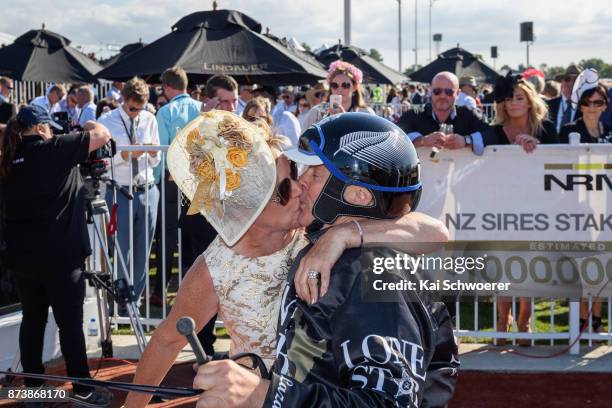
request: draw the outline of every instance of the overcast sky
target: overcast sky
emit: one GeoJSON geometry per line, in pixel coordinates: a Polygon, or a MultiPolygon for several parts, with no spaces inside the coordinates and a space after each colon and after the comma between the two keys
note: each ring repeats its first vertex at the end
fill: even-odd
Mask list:
{"type": "MultiPolygon", "coordinates": [[[[533,20],[536,39],[530,51],[530,64],[566,65],[584,58],[599,57],[612,64],[612,0],[515,0],[511,2],[503,0],[435,0],[432,9],[432,33],[443,33],[441,52],[458,44],[470,51],[482,54],[490,64],[490,46],[497,45],[499,50],[498,68],[505,64],[513,66],[526,62],[525,44],[519,42],[519,22],[533,20]]],[[[192,12],[210,8],[213,0],[32,0],[28,1],[0,0],[0,31],[17,36],[32,28],[39,28],[44,21],[47,28],[68,37],[75,44],[86,45],[88,49],[99,52],[106,44],[124,44],[137,41],[140,37],[145,42],[150,42],[169,32],[171,26],[183,16],[192,12]]],[[[235,9],[243,12],[270,28],[272,33],[278,36],[293,36],[317,49],[322,43],[332,44],[343,36],[343,16],[344,0],[218,0],[221,8],[235,9]]],[[[398,69],[398,29],[397,0],[352,0],[352,43],[365,49],[376,48],[381,52],[386,64],[398,69]]],[[[415,0],[402,0],[403,44],[403,68],[414,64],[415,24],[415,0]]],[[[429,0],[418,0],[418,62],[425,65],[429,55],[428,30],[429,0]]],[[[435,58],[435,46],[432,52],[435,58]]]]}

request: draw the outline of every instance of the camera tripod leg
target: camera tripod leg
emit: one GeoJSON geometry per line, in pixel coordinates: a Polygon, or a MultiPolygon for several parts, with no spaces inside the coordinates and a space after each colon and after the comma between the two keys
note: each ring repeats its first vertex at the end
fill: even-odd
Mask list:
{"type": "MultiPolygon", "coordinates": [[[[6,371],[13,372],[18,372],[19,367],[21,363],[21,359],[20,350],[18,349],[12,363],[10,368],[6,371]]],[[[5,375],[0,381],[0,385],[7,387],[11,386],[13,381],[16,377],[9,375],[5,375]]]]}
{"type": "MultiPolygon", "coordinates": [[[[96,237],[102,249],[104,264],[108,271],[113,271],[111,278],[116,277],[119,279],[115,283],[122,279],[126,282],[130,282],[126,266],[122,256],[121,250],[116,239],[112,236],[110,237],[116,257],[119,259],[120,268],[112,268],[118,264],[111,262],[108,250],[106,230],[101,225],[108,225],[109,217],[108,210],[105,205],[98,209],[100,217],[94,217],[93,222],[96,237]],[[121,277],[119,277],[118,270],[121,270],[121,277]]],[[[142,353],[146,347],[147,342],[141,322],[138,308],[131,292],[126,296],[118,296],[115,289],[113,295],[118,304],[126,306],[128,313],[131,325],[134,331],[140,352],[142,353]]],[[[110,318],[107,311],[105,315],[106,331],[108,333],[108,326],[110,323],[110,318]]],[[[102,296],[102,300],[106,311],[108,310],[106,296],[102,296]]],[[[107,345],[110,340],[110,336],[107,340],[107,345]]]]}

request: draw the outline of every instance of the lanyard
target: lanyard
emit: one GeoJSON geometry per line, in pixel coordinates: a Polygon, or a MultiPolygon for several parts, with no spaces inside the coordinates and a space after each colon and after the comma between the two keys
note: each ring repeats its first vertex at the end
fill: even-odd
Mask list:
{"type": "MultiPolygon", "coordinates": [[[[122,116],[120,115],[119,114],[122,123],[130,141],[130,144],[132,144],[132,136],[133,136],[127,126],[122,116]]],[[[139,116],[136,122],[136,125],[134,130],[137,136],[137,130],[139,125],[140,119],[140,117],[139,116]]],[[[136,138],[137,137],[134,137],[134,141],[136,138]]]]}

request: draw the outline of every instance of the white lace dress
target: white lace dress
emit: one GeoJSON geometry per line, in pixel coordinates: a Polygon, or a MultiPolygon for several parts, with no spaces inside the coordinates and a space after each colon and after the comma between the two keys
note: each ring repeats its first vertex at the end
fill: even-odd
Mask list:
{"type": "Polygon", "coordinates": [[[219,317],[223,321],[231,340],[230,355],[246,352],[252,352],[261,356],[269,369],[275,360],[276,338],[276,330],[281,294],[284,288],[291,261],[307,243],[301,232],[297,232],[296,236],[288,246],[270,255],[257,258],[248,258],[236,253],[218,237],[213,241],[204,253],[208,269],[212,278],[215,291],[219,300],[219,317]]]}

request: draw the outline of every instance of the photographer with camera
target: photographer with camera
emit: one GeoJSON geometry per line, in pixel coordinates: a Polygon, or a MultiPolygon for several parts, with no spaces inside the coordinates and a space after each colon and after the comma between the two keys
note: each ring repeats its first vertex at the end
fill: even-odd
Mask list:
{"type": "MultiPolygon", "coordinates": [[[[89,121],[82,132],[53,136],[50,126],[58,128],[46,109],[40,106],[30,105],[21,109],[16,117],[10,120],[0,140],[0,197],[2,201],[0,222],[5,242],[1,244],[3,262],[16,278],[23,314],[19,337],[21,361],[24,372],[41,374],[45,372],[42,360],[45,328],[50,305],[58,326],[61,349],[69,376],[90,378],[83,329],[83,306],[85,294],[85,282],[82,269],[85,259],[92,253],[86,223],[85,192],[77,164],[87,160],[88,154],[107,144],[111,133],[103,126],[89,121]]],[[[109,406],[113,397],[107,392],[75,384],[73,398],[90,406],[109,406]]],[[[44,381],[26,378],[25,386],[40,387],[44,381]]]]}

